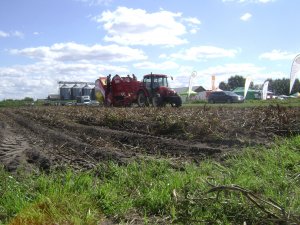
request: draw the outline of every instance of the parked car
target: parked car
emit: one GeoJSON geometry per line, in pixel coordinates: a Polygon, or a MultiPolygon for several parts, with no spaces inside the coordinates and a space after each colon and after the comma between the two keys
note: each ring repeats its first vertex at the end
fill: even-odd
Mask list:
{"type": "Polygon", "coordinates": [[[211,103],[239,103],[244,102],[244,97],[236,94],[234,92],[226,91],[214,91],[216,92],[212,92],[208,97],[208,102],[211,103]]]}

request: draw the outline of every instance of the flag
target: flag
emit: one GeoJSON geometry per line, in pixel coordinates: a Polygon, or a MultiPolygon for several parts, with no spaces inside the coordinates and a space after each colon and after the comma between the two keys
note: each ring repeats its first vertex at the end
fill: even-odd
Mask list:
{"type": "Polygon", "coordinates": [[[244,99],[246,99],[246,97],[251,81],[251,77],[248,76],[246,79],[245,83],[244,92],[244,99]]]}
{"type": "Polygon", "coordinates": [[[215,87],[215,75],[212,75],[212,90],[213,92],[216,88],[215,87]]]}
{"type": "Polygon", "coordinates": [[[268,86],[269,82],[270,81],[266,81],[263,86],[262,95],[262,99],[265,100],[267,99],[268,86]]]}
{"type": "Polygon", "coordinates": [[[192,93],[192,80],[197,76],[197,72],[195,71],[193,71],[190,77],[189,81],[188,96],[189,98],[191,91],[192,93]]]}
{"type": "Polygon", "coordinates": [[[296,56],[292,64],[290,76],[290,89],[289,93],[291,94],[292,89],[296,78],[297,75],[298,77],[300,70],[300,54],[296,56]]]}

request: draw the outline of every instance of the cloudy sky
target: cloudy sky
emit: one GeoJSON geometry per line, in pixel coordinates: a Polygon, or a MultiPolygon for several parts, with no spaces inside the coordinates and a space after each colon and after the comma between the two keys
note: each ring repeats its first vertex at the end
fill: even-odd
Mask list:
{"type": "Polygon", "coordinates": [[[177,87],[187,86],[191,73],[196,70],[197,74],[193,81],[194,85],[201,85],[207,88],[211,88],[211,76],[216,75],[216,82],[226,81],[231,76],[236,75],[251,76],[255,84],[261,84],[268,78],[289,78],[293,58],[300,53],[300,31],[296,23],[299,13],[300,1],[295,0],[141,0],[6,0],[0,0],[0,100],[9,98],[18,99],[26,97],[45,98],[51,93],[58,93],[58,81],[84,81],[93,82],[100,76],[106,76],[110,73],[125,75],[134,73],[140,80],[143,75],[151,72],[172,75],[174,79],[170,86],[177,87]]]}

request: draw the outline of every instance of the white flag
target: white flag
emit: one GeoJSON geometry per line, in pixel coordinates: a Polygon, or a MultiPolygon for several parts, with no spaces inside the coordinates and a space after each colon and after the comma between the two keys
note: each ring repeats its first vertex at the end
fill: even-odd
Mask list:
{"type": "Polygon", "coordinates": [[[263,86],[262,95],[262,99],[265,100],[267,99],[268,86],[269,82],[270,81],[266,81],[263,86]]]}
{"type": "Polygon", "coordinates": [[[296,56],[292,64],[290,76],[290,89],[289,93],[291,94],[292,89],[297,75],[299,75],[300,69],[300,54],[296,56]]]}
{"type": "Polygon", "coordinates": [[[244,92],[244,97],[245,99],[247,94],[251,81],[251,77],[248,76],[246,79],[245,83],[244,92]]]}
{"type": "Polygon", "coordinates": [[[189,81],[188,96],[189,97],[192,90],[192,80],[197,76],[197,72],[195,71],[193,71],[190,77],[189,81]]]}

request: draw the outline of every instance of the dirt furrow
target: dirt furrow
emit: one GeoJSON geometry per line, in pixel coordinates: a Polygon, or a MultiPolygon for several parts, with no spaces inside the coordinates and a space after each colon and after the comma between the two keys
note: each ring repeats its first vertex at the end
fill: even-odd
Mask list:
{"type": "MultiPolygon", "coordinates": [[[[125,130],[119,129],[120,130],[112,129],[107,127],[86,125],[75,123],[75,122],[63,120],[59,122],[60,126],[67,130],[75,136],[80,138],[81,140],[88,139],[92,142],[100,138],[105,141],[109,143],[113,143],[116,148],[126,150],[121,152],[125,154],[130,154],[137,151],[133,149],[144,150],[147,154],[156,155],[168,156],[173,157],[184,157],[185,159],[189,158],[202,159],[207,156],[211,156],[222,153],[222,149],[218,148],[211,147],[203,143],[190,143],[187,141],[168,138],[161,136],[157,136],[141,133],[133,132],[129,130],[125,130]]],[[[52,122],[47,120],[48,119],[44,117],[38,122],[42,122],[45,127],[52,122]]],[[[23,115],[28,117],[32,116],[27,113],[23,115]]]]}
{"type": "Polygon", "coordinates": [[[63,130],[51,129],[47,127],[29,119],[15,114],[7,113],[11,118],[20,125],[34,133],[44,140],[48,145],[52,145],[55,152],[49,153],[45,153],[51,155],[51,158],[61,156],[64,162],[81,164],[90,163],[86,167],[91,167],[95,163],[104,160],[113,160],[119,163],[125,163],[134,156],[130,154],[125,154],[117,149],[109,147],[96,147],[89,144],[83,141],[72,134],[70,135],[63,130]]]}

